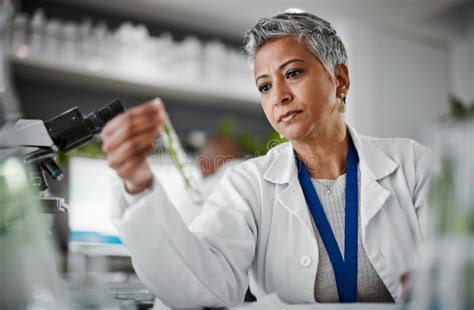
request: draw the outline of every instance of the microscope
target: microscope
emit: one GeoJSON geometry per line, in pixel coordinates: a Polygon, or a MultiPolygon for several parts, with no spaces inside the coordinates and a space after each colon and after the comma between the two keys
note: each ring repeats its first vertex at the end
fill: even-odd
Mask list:
{"type": "Polygon", "coordinates": [[[29,174],[30,182],[39,194],[39,198],[43,203],[43,212],[50,213],[59,213],[66,212],[67,208],[63,198],[49,196],[48,185],[45,175],[50,175],[53,180],[60,181],[64,178],[63,172],[54,159],[58,151],[67,152],[85,144],[101,131],[107,122],[120,113],[124,112],[124,108],[120,101],[116,99],[104,107],[97,110],[84,117],[76,106],[45,122],[38,120],[20,119],[11,127],[0,132],[0,149],[20,149],[25,164],[30,167],[29,174]]]}
{"type": "Polygon", "coordinates": [[[91,113],[87,117],[83,117],[78,108],[72,108],[48,121],[21,119],[20,107],[11,80],[9,55],[12,17],[14,9],[10,0],[0,0],[0,160],[12,156],[19,157],[29,168],[29,181],[37,191],[43,203],[44,211],[48,213],[66,212],[64,198],[50,196],[45,175],[49,174],[54,180],[60,181],[63,177],[63,172],[54,160],[58,151],[67,152],[86,143],[99,133],[106,123],[118,114],[125,110],[119,100],[115,100],[106,106],[91,113]]]}

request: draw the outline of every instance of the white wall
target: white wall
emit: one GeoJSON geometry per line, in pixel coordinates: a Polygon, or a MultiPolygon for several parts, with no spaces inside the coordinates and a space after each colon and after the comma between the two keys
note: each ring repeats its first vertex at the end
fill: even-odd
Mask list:
{"type": "Polygon", "coordinates": [[[377,95],[376,83],[377,77],[374,47],[376,43],[376,35],[374,26],[360,23],[356,29],[352,28],[349,22],[344,29],[345,31],[343,38],[346,45],[349,59],[349,65],[351,84],[349,95],[347,99],[348,108],[347,111],[347,120],[353,125],[362,133],[376,136],[380,134],[380,128],[379,123],[380,117],[376,117],[374,106],[376,105],[377,95]]]}
{"type": "Polygon", "coordinates": [[[450,75],[450,92],[464,100],[466,102],[470,102],[474,100],[474,5],[471,11],[469,20],[472,21],[466,25],[464,30],[464,34],[450,45],[449,53],[450,75]]]}
{"type": "Polygon", "coordinates": [[[448,47],[441,42],[430,40],[421,36],[378,28],[372,25],[356,21],[346,23],[343,32],[347,43],[352,84],[348,104],[347,120],[352,124],[362,133],[382,137],[406,137],[421,140],[428,128],[438,121],[439,117],[447,111],[447,99],[449,87],[449,76],[448,47]]]}

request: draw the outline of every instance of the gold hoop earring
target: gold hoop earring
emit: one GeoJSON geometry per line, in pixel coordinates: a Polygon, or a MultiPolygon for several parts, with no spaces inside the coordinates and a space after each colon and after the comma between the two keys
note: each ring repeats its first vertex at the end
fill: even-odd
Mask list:
{"type": "Polygon", "coordinates": [[[339,97],[338,98],[338,110],[340,113],[344,113],[346,110],[346,106],[344,101],[343,98],[339,97]]]}

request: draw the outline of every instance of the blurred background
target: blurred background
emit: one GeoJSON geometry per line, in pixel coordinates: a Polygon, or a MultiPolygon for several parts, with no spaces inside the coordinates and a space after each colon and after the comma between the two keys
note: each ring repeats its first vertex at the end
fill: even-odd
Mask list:
{"type": "MultiPolygon", "coordinates": [[[[17,0],[13,2],[14,12],[7,55],[12,92],[16,97],[23,118],[47,120],[76,105],[86,115],[118,97],[127,108],[158,96],[164,100],[173,125],[185,151],[191,156],[223,154],[233,159],[264,154],[269,147],[281,141],[268,124],[260,106],[251,68],[243,55],[242,34],[260,18],[291,8],[303,9],[328,20],[340,35],[348,50],[351,87],[347,100],[346,120],[364,134],[382,137],[405,137],[427,142],[430,132],[448,119],[459,119],[474,112],[474,0],[301,0],[297,1],[231,0],[17,0]]],[[[72,154],[59,154],[67,178],[62,182],[50,182],[52,194],[66,198],[70,205],[69,216],[56,216],[59,242],[64,256],[70,250],[114,257],[128,257],[107,217],[107,206],[110,202],[110,188],[114,175],[100,154],[100,141],[94,142],[72,154]]],[[[193,204],[180,195],[184,185],[180,173],[159,156],[154,163],[177,206],[193,204]]],[[[197,206],[183,208],[183,217],[189,222],[200,211],[197,206]]],[[[219,167],[197,167],[208,181],[219,167]]],[[[217,176],[204,186],[207,194],[218,180],[217,176]]],[[[122,271],[130,263],[126,261],[112,267],[122,271]]]]}
{"type": "Polygon", "coordinates": [[[438,121],[440,116],[448,112],[448,97],[450,93],[466,101],[472,100],[474,88],[474,3],[469,0],[395,0],[241,1],[199,1],[119,0],[109,1],[87,0],[24,0],[16,2],[17,9],[12,48],[13,72],[18,95],[26,117],[43,118],[51,117],[76,104],[87,112],[116,97],[131,105],[159,95],[165,100],[177,132],[184,137],[194,130],[210,133],[216,131],[220,119],[230,115],[243,128],[248,128],[256,135],[265,135],[269,127],[260,108],[250,69],[242,55],[242,34],[260,18],[293,7],[310,11],[330,21],[341,36],[348,50],[352,83],[348,101],[347,119],[363,133],[382,137],[397,136],[421,139],[422,129],[438,121]]]}

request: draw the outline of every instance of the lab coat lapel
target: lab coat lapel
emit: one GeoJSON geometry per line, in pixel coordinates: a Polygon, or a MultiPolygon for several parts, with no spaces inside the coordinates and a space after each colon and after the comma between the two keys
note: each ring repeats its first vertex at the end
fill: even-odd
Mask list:
{"type": "Polygon", "coordinates": [[[305,198],[299,182],[299,178],[295,177],[291,181],[287,187],[279,194],[277,195],[277,199],[282,207],[286,208],[289,212],[298,218],[300,222],[304,224],[308,230],[312,233],[313,229],[311,219],[310,219],[305,198]]]}
{"type": "Polygon", "coordinates": [[[295,161],[295,157],[293,148],[290,143],[286,143],[281,145],[275,154],[271,164],[270,164],[263,177],[270,182],[283,185],[281,191],[277,192],[277,200],[282,207],[288,210],[289,213],[297,217],[300,222],[303,223],[310,232],[313,230],[311,220],[309,217],[307,209],[306,201],[299,182],[297,167],[295,161]]]}
{"type": "Polygon", "coordinates": [[[361,213],[361,228],[363,240],[364,240],[366,228],[370,221],[379,211],[384,205],[391,193],[381,185],[379,181],[393,173],[397,169],[399,165],[374,145],[371,138],[360,135],[349,125],[347,125],[357,151],[359,156],[359,168],[361,172],[360,215],[361,213]]]}
{"type": "Polygon", "coordinates": [[[360,205],[361,227],[362,237],[364,241],[366,228],[371,219],[376,215],[383,206],[390,195],[390,192],[383,187],[368,173],[361,168],[361,180],[360,205]]]}

